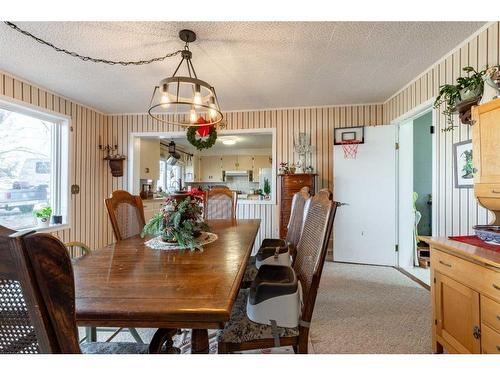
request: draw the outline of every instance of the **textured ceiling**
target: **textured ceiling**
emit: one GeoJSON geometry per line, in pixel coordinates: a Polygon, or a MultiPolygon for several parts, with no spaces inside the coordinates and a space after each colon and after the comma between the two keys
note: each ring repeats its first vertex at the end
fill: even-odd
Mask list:
{"type": "MultiPolygon", "coordinates": [[[[189,28],[198,33],[198,40],[192,44],[193,62],[199,77],[215,86],[223,110],[229,110],[368,103],[382,102],[482,26],[485,22],[18,22],[19,26],[61,47],[94,57],[116,60],[137,60],[160,56],[184,47],[177,36],[180,29],[189,28]]],[[[161,79],[171,75],[180,58],[174,57],[164,62],[143,66],[110,66],[82,61],[56,52],[14,31],[2,23],[0,27],[0,69],[33,82],[82,103],[107,113],[130,113],[147,111],[153,87],[161,79]]]]}

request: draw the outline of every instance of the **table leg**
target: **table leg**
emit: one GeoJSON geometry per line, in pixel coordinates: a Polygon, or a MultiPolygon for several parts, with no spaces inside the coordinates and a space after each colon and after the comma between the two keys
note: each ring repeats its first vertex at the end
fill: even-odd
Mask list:
{"type": "Polygon", "coordinates": [[[191,346],[191,354],[209,354],[209,348],[208,331],[205,329],[192,329],[191,346]]]}

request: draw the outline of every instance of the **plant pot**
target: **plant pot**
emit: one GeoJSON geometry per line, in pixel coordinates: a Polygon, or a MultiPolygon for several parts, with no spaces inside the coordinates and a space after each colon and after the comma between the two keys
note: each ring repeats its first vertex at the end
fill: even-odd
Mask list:
{"type": "Polygon", "coordinates": [[[50,217],[43,217],[41,218],[37,217],[36,219],[37,223],[37,227],[40,228],[48,228],[50,224],[50,217]]]}
{"type": "Polygon", "coordinates": [[[460,91],[461,102],[467,101],[467,100],[475,98],[481,95],[481,87],[479,87],[472,90],[468,89],[470,88],[465,88],[461,90],[460,91]]]}
{"type": "Polygon", "coordinates": [[[477,105],[480,99],[481,99],[480,95],[475,97],[471,98],[470,99],[461,101],[454,109],[454,111],[459,113],[459,117],[462,124],[472,125],[471,111],[471,108],[476,105],[477,105]]]}

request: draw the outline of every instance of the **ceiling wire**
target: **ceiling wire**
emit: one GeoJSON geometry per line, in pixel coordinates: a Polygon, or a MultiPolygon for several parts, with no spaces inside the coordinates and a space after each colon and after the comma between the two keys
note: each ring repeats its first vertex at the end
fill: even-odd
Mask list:
{"type": "Polygon", "coordinates": [[[173,57],[181,53],[184,50],[178,50],[174,52],[166,54],[166,55],[145,60],[131,61],[116,61],[99,58],[94,58],[89,56],[85,56],[80,54],[76,52],[69,51],[63,48],[58,47],[53,44],[38,37],[25,30],[21,29],[20,27],[13,23],[8,21],[4,21],[5,24],[14,30],[24,35],[33,39],[38,42],[51,48],[58,52],[63,53],[76,58],[80,59],[84,61],[88,61],[96,63],[101,63],[111,65],[117,65],[126,66],[133,65],[137,66],[149,64],[163,61],[168,58],[173,57]]]}

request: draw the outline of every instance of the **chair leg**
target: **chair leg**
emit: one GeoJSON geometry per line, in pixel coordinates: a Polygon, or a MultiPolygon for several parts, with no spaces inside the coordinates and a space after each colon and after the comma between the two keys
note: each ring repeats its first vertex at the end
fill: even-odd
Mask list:
{"type": "Polygon", "coordinates": [[[141,344],[145,344],[144,343],[140,336],[135,328],[128,328],[128,329],[130,333],[137,343],[141,344]]]}
{"type": "Polygon", "coordinates": [[[228,352],[227,345],[225,343],[221,342],[219,342],[218,345],[218,354],[228,354],[228,352]]]}
{"type": "Polygon", "coordinates": [[[308,354],[308,336],[302,337],[304,336],[299,336],[298,351],[299,354],[308,354]]]}
{"type": "Polygon", "coordinates": [[[293,346],[293,350],[296,355],[298,352],[298,345],[293,345],[292,348],[293,346]]]}
{"type": "Polygon", "coordinates": [[[178,329],[169,329],[161,328],[157,330],[152,339],[149,346],[149,354],[180,354],[180,349],[173,346],[173,339],[172,339],[174,335],[178,334],[178,329]],[[162,352],[162,348],[165,343],[165,350],[162,352]]]}
{"type": "Polygon", "coordinates": [[[86,341],[89,342],[96,342],[97,340],[97,328],[95,327],[85,327],[86,337],[86,341]]]}

